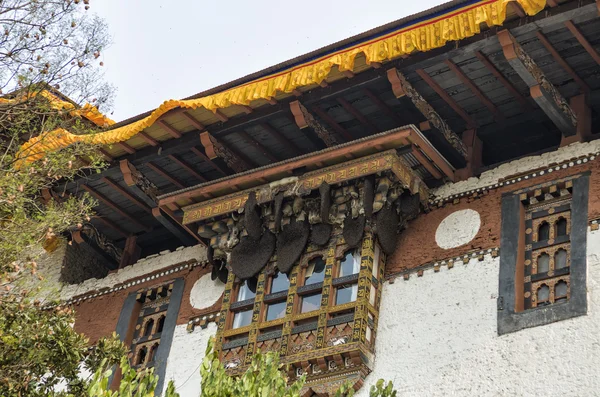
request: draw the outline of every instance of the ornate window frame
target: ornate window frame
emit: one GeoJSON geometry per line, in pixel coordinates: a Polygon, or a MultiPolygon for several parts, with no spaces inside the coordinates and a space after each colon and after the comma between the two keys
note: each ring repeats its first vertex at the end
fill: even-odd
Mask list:
{"type": "Polygon", "coordinates": [[[589,177],[590,172],[584,173],[504,194],[502,200],[501,253],[500,257],[499,288],[497,315],[497,330],[499,335],[514,332],[523,329],[547,324],[587,314],[587,297],[586,284],[589,177]],[[533,293],[527,294],[528,282],[535,287],[533,280],[526,269],[532,265],[532,248],[547,247],[564,243],[567,239],[554,240],[552,224],[548,242],[537,242],[537,228],[534,232],[531,210],[527,211],[528,205],[537,202],[539,197],[559,196],[561,189],[569,191],[571,198],[568,204],[561,204],[570,206],[570,219],[567,234],[570,246],[568,296],[567,301],[541,306],[532,303],[535,298],[533,293]]]}

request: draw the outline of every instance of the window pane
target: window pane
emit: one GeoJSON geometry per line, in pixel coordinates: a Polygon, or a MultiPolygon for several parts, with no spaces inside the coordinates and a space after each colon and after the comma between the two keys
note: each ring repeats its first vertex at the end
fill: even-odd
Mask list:
{"type": "Polygon", "coordinates": [[[323,282],[324,278],[325,261],[321,256],[310,261],[305,274],[305,285],[313,284],[323,282]]]}
{"type": "Polygon", "coordinates": [[[555,286],[555,300],[561,298],[566,298],[567,294],[567,283],[564,281],[559,281],[555,286]]]}
{"type": "Polygon", "coordinates": [[[563,268],[567,266],[567,254],[566,250],[562,249],[559,249],[555,254],[555,259],[554,257],[555,263],[555,269],[559,269],[563,268]]]}
{"type": "Polygon", "coordinates": [[[268,305],[267,309],[266,320],[267,321],[269,321],[285,317],[286,301],[268,305]]]}
{"type": "Polygon", "coordinates": [[[309,312],[311,311],[318,310],[321,306],[321,295],[320,293],[318,294],[310,295],[302,297],[302,300],[301,313],[309,312]]]}
{"type": "Polygon", "coordinates": [[[543,253],[538,257],[537,262],[537,273],[547,273],[549,270],[549,255],[545,253],[543,253]]]}
{"type": "Polygon", "coordinates": [[[248,287],[249,280],[245,280],[240,284],[238,293],[237,297],[237,301],[243,301],[249,299],[251,299],[255,297],[255,292],[254,292],[248,287]]]}
{"type": "Polygon", "coordinates": [[[549,239],[550,226],[547,222],[543,222],[539,227],[538,232],[538,241],[544,241],[549,239]]]}
{"type": "Polygon", "coordinates": [[[234,315],[233,325],[232,328],[234,329],[250,325],[252,317],[252,310],[245,310],[247,311],[236,312],[234,315]]]}
{"type": "Polygon", "coordinates": [[[538,305],[542,303],[547,302],[549,298],[549,288],[547,285],[543,285],[538,289],[537,294],[537,299],[538,305]]]}
{"type": "Polygon", "coordinates": [[[565,236],[567,233],[567,221],[565,218],[561,218],[557,221],[556,226],[556,236],[565,236]]]}
{"type": "Polygon", "coordinates": [[[273,276],[272,277],[272,281],[270,293],[274,293],[283,291],[289,289],[289,280],[287,274],[279,272],[273,276]]]}
{"type": "Polygon", "coordinates": [[[357,249],[352,251],[348,251],[345,255],[344,259],[340,262],[340,268],[338,277],[341,277],[359,273],[360,267],[360,263],[361,259],[357,249]]]}
{"type": "Polygon", "coordinates": [[[357,297],[357,284],[351,284],[353,285],[342,286],[337,289],[336,298],[336,305],[342,304],[355,301],[357,297]]]}

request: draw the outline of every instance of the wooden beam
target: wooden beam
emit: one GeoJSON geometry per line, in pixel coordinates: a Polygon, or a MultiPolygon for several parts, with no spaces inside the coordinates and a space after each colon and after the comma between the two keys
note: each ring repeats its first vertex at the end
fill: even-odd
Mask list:
{"type": "Polygon", "coordinates": [[[379,129],[374,125],[357,109],[350,103],[345,99],[341,97],[336,98],[337,102],[341,104],[344,109],[348,112],[369,130],[370,133],[374,133],[379,132],[379,129]]]}
{"type": "Polygon", "coordinates": [[[93,196],[119,214],[131,222],[147,232],[151,231],[153,229],[146,225],[130,214],[126,212],[115,203],[101,193],[89,186],[82,184],[81,187],[93,196]]]}
{"type": "Polygon", "coordinates": [[[136,153],[136,150],[125,142],[117,142],[116,145],[117,146],[124,150],[126,152],[130,154],[132,154],[136,153]]]}
{"type": "Polygon", "coordinates": [[[348,78],[353,78],[355,75],[352,71],[348,70],[341,72],[348,78]]]}
{"type": "Polygon", "coordinates": [[[137,244],[137,236],[133,235],[127,237],[119,265],[120,269],[133,264],[136,263],[139,258],[141,252],[141,248],[137,244]]]}
{"type": "Polygon", "coordinates": [[[512,7],[512,9],[515,13],[515,14],[521,18],[527,17],[526,16],[526,14],[521,6],[516,1],[508,4],[508,5],[512,7]]]}
{"type": "Polygon", "coordinates": [[[188,112],[186,111],[182,112],[181,115],[185,118],[196,128],[200,131],[202,131],[206,129],[206,127],[188,112]]]}
{"type": "Polygon", "coordinates": [[[438,179],[442,179],[443,175],[439,172],[435,166],[419,149],[419,148],[412,144],[412,153],[415,157],[427,170],[434,178],[438,179]]]}
{"type": "Polygon", "coordinates": [[[242,130],[241,130],[237,132],[239,136],[246,141],[248,143],[256,148],[261,154],[272,162],[276,162],[279,161],[276,157],[271,154],[263,145],[254,138],[247,132],[242,130]]]}
{"type": "Polygon", "coordinates": [[[103,216],[96,215],[91,218],[101,222],[107,226],[115,231],[123,237],[125,238],[130,234],[118,225],[108,218],[103,216]]]}
{"type": "Polygon", "coordinates": [[[571,32],[592,58],[600,65],[600,55],[598,52],[585,37],[576,25],[570,20],[565,22],[565,25],[571,32]]]}
{"type": "Polygon", "coordinates": [[[343,127],[331,116],[325,111],[321,109],[318,105],[314,105],[311,109],[314,113],[326,123],[330,126],[340,135],[347,141],[351,141],[355,138],[343,127]]]}
{"type": "Polygon", "coordinates": [[[297,100],[290,103],[290,109],[294,117],[296,125],[301,129],[309,128],[311,130],[329,147],[334,146],[340,143],[334,134],[324,125],[315,118],[306,108],[303,104],[297,100]]]}
{"type": "Polygon", "coordinates": [[[269,124],[265,122],[260,124],[261,128],[265,129],[268,133],[274,137],[283,145],[294,153],[294,156],[300,155],[301,151],[286,137],[279,131],[273,127],[269,124]]]}
{"type": "Polygon", "coordinates": [[[470,117],[450,96],[441,86],[422,69],[417,69],[416,72],[451,108],[466,122],[468,128],[474,128],[476,124],[475,120],[470,117]]]}
{"type": "Polygon", "coordinates": [[[214,109],[216,110],[213,110],[214,115],[216,116],[219,121],[223,122],[223,123],[228,121],[230,119],[218,109],[214,109]]]}
{"type": "Polygon", "coordinates": [[[532,58],[527,54],[508,30],[503,30],[498,33],[498,38],[502,46],[504,55],[511,66],[529,87],[531,96],[548,117],[551,119],[564,136],[574,135],[576,133],[577,119],[575,114],[566,100],[548,79],[532,58]]]}
{"type": "Polygon", "coordinates": [[[152,146],[157,146],[159,145],[158,141],[157,141],[148,134],[142,131],[137,134],[137,136],[138,136],[144,140],[149,144],[152,146]]]}
{"type": "Polygon", "coordinates": [[[213,161],[210,159],[208,157],[202,150],[195,147],[189,148],[194,154],[200,158],[223,176],[227,176],[228,174],[226,171],[213,161]]]}
{"type": "Polygon", "coordinates": [[[126,190],[114,181],[107,177],[103,177],[101,180],[119,193],[125,197],[130,201],[145,211],[151,214],[151,208],[147,205],[132,195],[126,190]]]}
{"type": "Polygon", "coordinates": [[[536,33],[537,37],[559,65],[569,74],[580,87],[583,93],[587,93],[590,92],[590,88],[584,81],[566,61],[558,52],[552,45],[548,39],[539,29],[536,33]]]}
{"type": "Polygon", "coordinates": [[[415,106],[430,123],[434,127],[441,133],[444,137],[465,159],[467,155],[467,150],[462,141],[458,136],[442,118],[410,83],[396,68],[392,68],[387,71],[388,80],[393,84],[395,83],[399,85],[402,91],[413,103],[415,106]]]}
{"type": "Polygon", "coordinates": [[[168,155],[168,158],[172,160],[191,174],[196,178],[202,182],[206,182],[209,180],[206,178],[201,174],[191,165],[182,159],[175,155],[168,155]]]}
{"type": "Polygon", "coordinates": [[[444,61],[449,68],[459,79],[464,85],[468,87],[471,92],[486,106],[498,121],[502,120],[506,117],[502,113],[481,91],[463,72],[450,58],[444,61]]]}
{"type": "Polygon", "coordinates": [[[112,162],[114,159],[105,149],[101,148],[99,148],[98,151],[110,162],[112,162]]]}
{"type": "Polygon", "coordinates": [[[404,124],[397,114],[382,100],[368,88],[364,88],[362,91],[377,107],[385,113],[391,118],[399,125],[404,124]]]}
{"type": "Polygon", "coordinates": [[[200,196],[207,193],[215,193],[223,196],[223,191],[230,191],[235,186],[242,186],[246,188],[257,185],[257,180],[262,179],[268,182],[281,178],[281,175],[305,167],[309,170],[314,170],[321,163],[331,164],[331,160],[345,158],[346,154],[356,154],[356,156],[363,156],[376,150],[396,148],[403,146],[405,140],[418,145],[427,156],[433,160],[440,170],[450,177],[452,181],[454,177],[454,172],[452,166],[433,148],[431,144],[413,129],[409,127],[395,130],[389,133],[383,133],[378,136],[368,137],[363,140],[350,142],[342,146],[336,147],[324,152],[317,153],[311,156],[304,156],[240,175],[234,176],[167,197],[160,200],[158,204],[162,207],[174,202],[200,196]]]}
{"type": "Polygon", "coordinates": [[[575,135],[566,137],[562,136],[560,147],[568,145],[575,142],[586,142],[590,140],[592,132],[591,127],[592,118],[591,117],[591,110],[587,100],[588,96],[585,94],[581,94],[570,98],[570,105],[577,117],[577,130],[575,135]]]}
{"type": "Polygon", "coordinates": [[[558,4],[557,0],[547,0],[546,2],[549,7],[554,8],[552,7],[557,7],[558,5],[558,4]]]}
{"type": "Polygon", "coordinates": [[[185,245],[187,246],[191,246],[196,244],[196,239],[189,235],[187,231],[183,229],[179,223],[174,220],[158,207],[152,209],[154,218],[185,245]]]}
{"type": "Polygon", "coordinates": [[[164,207],[165,208],[160,208],[161,212],[165,213],[182,228],[192,237],[200,243],[204,245],[206,245],[205,244],[195,231],[191,229],[192,225],[191,227],[183,224],[182,222],[182,218],[175,215],[171,209],[164,207]]]}
{"type": "Polygon", "coordinates": [[[480,139],[477,135],[475,129],[473,129],[464,131],[462,136],[464,144],[467,148],[467,164],[464,168],[457,170],[455,174],[458,181],[465,180],[476,175],[483,163],[482,160],[482,151],[483,145],[480,139]]]}
{"type": "Polygon", "coordinates": [[[180,138],[183,134],[180,132],[163,120],[159,120],[155,123],[157,124],[166,131],[173,137],[176,138],[180,138]]]}
{"type": "Polygon", "coordinates": [[[206,154],[210,159],[214,159],[218,157],[224,160],[228,167],[237,173],[242,172],[251,168],[249,164],[232,150],[225,146],[220,141],[207,131],[200,133],[200,140],[206,152],[206,154]]]}
{"type": "Polygon", "coordinates": [[[519,93],[519,92],[514,86],[496,67],[482,52],[476,50],[475,55],[479,60],[500,82],[506,89],[510,91],[513,96],[517,99],[522,106],[529,110],[533,108],[524,96],[519,93]]]}
{"type": "Polygon", "coordinates": [[[245,114],[250,114],[255,110],[252,107],[245,105],[236,105],[240,107],[245,114]]]}
{"type": "Polygon", "coordinates": [[[163,169],[154,163],[149,162],[145,164],[151,169],[181,189],[186,188],[186,185],[185,185],[178,179],[174,177],[168,173],[163,169]]]}

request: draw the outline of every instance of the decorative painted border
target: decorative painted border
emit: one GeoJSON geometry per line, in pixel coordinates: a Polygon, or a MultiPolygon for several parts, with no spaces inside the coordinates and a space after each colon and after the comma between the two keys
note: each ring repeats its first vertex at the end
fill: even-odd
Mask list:
{"type": "Polygon", "coordinates": [[[471,259],[476,258],[482,262],[486,255],[490,255],[494,258],[499,256],[500,252],[500,247],[495,247],[484,250],[479,250],[467,251],[466,253],[456,256],[449,257],[441,260],[429,262],[407,270],[387,275],[384,279],[392,285],[398,277],[402,277],[405,281],[409,280],[411,274],[417,274],[418,277],[423,277],[424,271],[432,269],[437,273],[442,266],[447,266],[449,270],[454,267],[454,263],[461,262],[464,264],[468,264],[471,259]]]}
{"type": "Polygon", "coordinates": [[[600,155],[600,151],[569,159],[551,166],[545,167],[543,169],[537,168],[526,173],[510,176],[500,179],[495,183],[482,187],[469,190],[438,199],[429,199],[430,206],[435,206],[440,207],[451,201],[456,204],[464,197],[476,198],[488,191],[499,188],[533,178],[540,177],[553,172],[585,164],[596,159],[600,155]]]}

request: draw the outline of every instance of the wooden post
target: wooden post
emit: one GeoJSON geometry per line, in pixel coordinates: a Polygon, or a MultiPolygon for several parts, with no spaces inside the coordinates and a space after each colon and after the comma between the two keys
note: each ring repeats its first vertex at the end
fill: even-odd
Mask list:
{"type": "Polygon", "coordinates": [[[458,181],[465,180],[475,175],[477,171],[482,165],[482,142],[477,136],[475,128],[463,132],[463,137],[462,135],[463,142],[467,148],[467,166],[455,172],[457,182],[458,181]]]}
{"type": "Polygon", "coordinates": [[[575,135],[565,137],[563,134],[561,141],[560,148],[575,142],[585,142],[589,140],[592,132],[591,129],[591,111],[587,102],[587,98],[585,94],[581,94],[570,98],[570,103],[571,107],[575,113],[577,118],[577,127],[575,135]]]}

